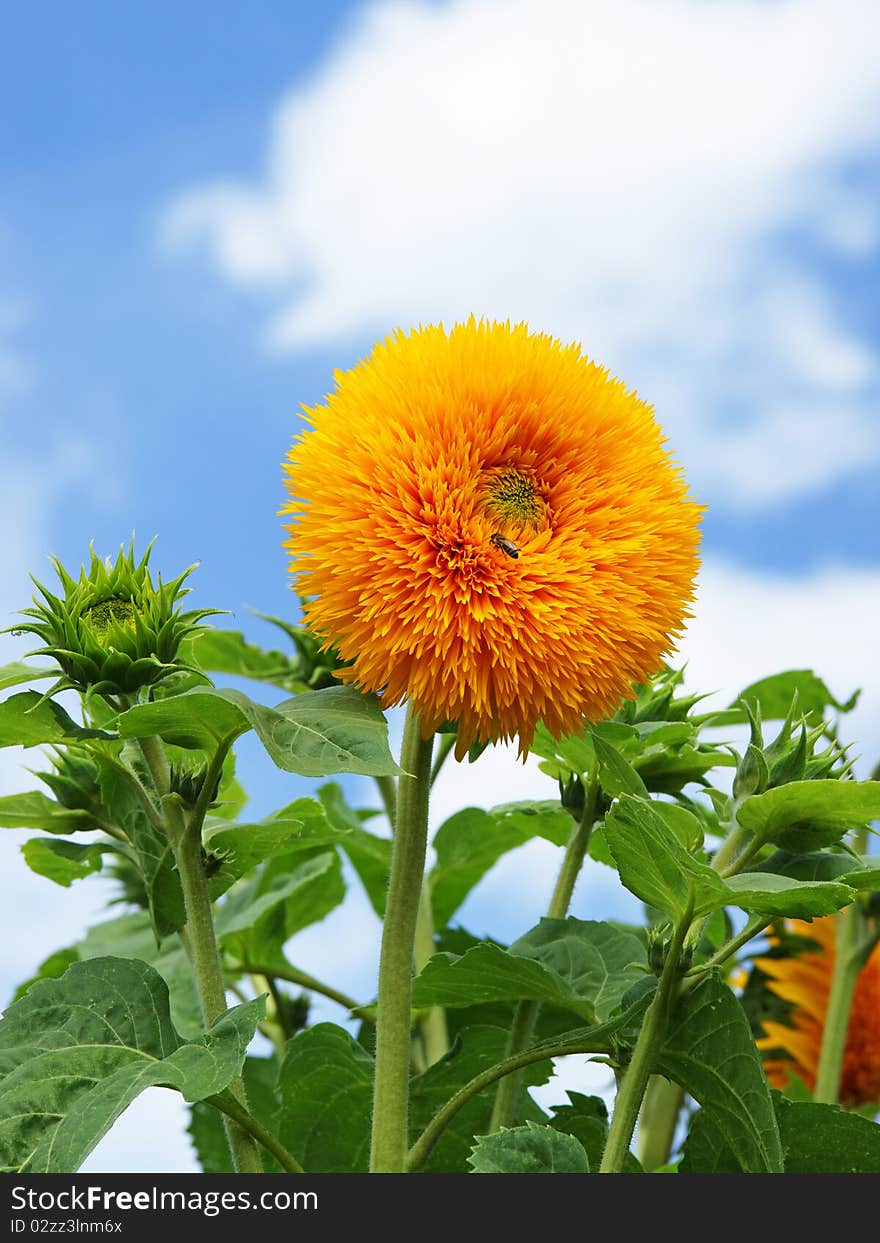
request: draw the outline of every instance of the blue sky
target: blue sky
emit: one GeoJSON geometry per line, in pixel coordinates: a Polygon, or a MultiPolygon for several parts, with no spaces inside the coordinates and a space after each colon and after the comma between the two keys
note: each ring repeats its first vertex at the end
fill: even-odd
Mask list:
{"type": "MultiPolygon", "coordinates": [[[[871,0],[536,0],[387,3],[119,5],[87,0],[76,6],[17,5],[6,14],[0,70],[0,464],[0,609],[5,619],[28,598],[27,570],[44,574],[49,551],[77,564],[90,542],[110,553],[134,530],[142,541],[159,534],[154,563],[169,574],[198,559],[194,601],[226,608],[256,641],[272,634],[245,609],[290,613],[279,522],[280,461],[296,428],[298,404],[314,402],[376,338],[398,325],[484,312],[573,338],[651,400],[707,512],[700,608],[682,648],[699,689],[734,690],[779,666],[813,665],[841,696],[860,683],[867,689],[854,723],[867,762],[880,751],[878,467],[880,460],[880,324],[875,297],[880,266],[880,19],[871,0]]],[[[2,994],[94,911],[101,890],[63,892],[25,875],[12,833],[2,845],[8,926],[0,966],[2,994]],[[25,904],[40,935],[14,929],[25,904]]],[[[502,895],[517,883],[537,916],[555,859],[525,851],[483,889],[473,917],[500,934],[502,895]]],[[[123,1168],[162,1169],[163,1148],[148,1110],[119,1149],[123,1168]]],[[[257,811],[284,801],[291,790],[244,748],[257,811]]],[[[302,952],[319,954],[371,918],[354,897],[347,919],[305,936],[302,952]]],[[[505,790],[542,788],[501,755],[490,760],[505,790]]],[[[578,891],[581,916],[610,899],[595,876],[578,891]]],[[[487,796],[466,776],[437,813],[487,796]]],[[[16,754],[4,756],[2,790],[29,785],[16,754]]],[[[369,980],[374,929],[362,957],[341,967],[369,980]]]]}

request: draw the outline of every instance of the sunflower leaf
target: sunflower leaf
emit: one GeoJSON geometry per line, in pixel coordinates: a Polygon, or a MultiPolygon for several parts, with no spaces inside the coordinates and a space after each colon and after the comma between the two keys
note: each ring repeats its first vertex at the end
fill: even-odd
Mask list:
{"type": "Polygon", "coordinates": [[[37,829],[42,831],[60,835],[80,831],[93,831],[97,827],[88,812],[81,810],[72,810],[63,807],[40,791],[31,791],[26,793],[14,794],[0,798],[0,827],[37,829]]]}
{"type": "Polygon", "coordinates": [[[847,832],[880,817],[880,781],[853,781],[826,779],[792,782],[749,797],[739,807],[737,815],[740,824],[753,832],[760,841],[776,843],[785,849],[809,851],[836,842],[847,832]]]}
{"type": "Polygon", "coordinates": [[[204,1038],[189,1043],[180,1036],[171,1022],[166,985],[149,965],[133,960],[104,958],[73,964],[60,979],[42,979],[9,1008],[0,1024],[0,1115],[5,1120],[0,1135],[0,1168],[10,1172],[74,1172],[120,1114],[147,1087],[159,1085],[177,1089],[191,1102],[223,1091],[239,1071],[265,1005],[260,998],[225,1012],[204,1038]]]}
{"type": "Polygon", "coordinates": [[[255,823],[233,823],[220,819],[208,818],[203,829],[203,845],[209,856],[219,864],[218,871],[211,875],[211,893],[215,898],[226,891],[235,881],[250,872],[261,863],[281,853],[292,856],[297,852],[335,844],[348,837],[348,831],[331,825],[323,806],[315,799],[302,797],[255,823]]]}
{"type": "Polygon", "coordinates": [[[470,807],[458,812],[442,824],[433,839],[436,861],[429,875],[429,881],[435,928],[444,928],[473,888],[502,855],[539,836],[560,846],[565,845],[572,831],[572,817],[556,802],[504,804],[489,811],[470,807]]]}
{"type": "Polygon", "coordinates": [[[648,802],[624,795],[611,809],[605,821],[604,834],[609,848],[617,864],[623,884],[645,902],[677,920],[683,918],[691,901],[694,915],[698,917],[733,904],[753,913],[807,918],[836,911],[854,899],[853,889],[840,882],[809,882],[781,875],[749,872],[725,880],[707,864],[689,854],[657,809],[648,802]]]}
{"type": "Polygon", "coordinates": [[[103,843],[80,844],[65,839],[33,837],[21,845],[20,849],[30,870],[51,880],[63,887],[69,888],[72,882],[100,871],[104,851],[112,848],[103,843]]]}
{"type": "Polygon", "coordinates": [[[222,739],[233,739],[253,728],[270,757],[279,768],[313,778],[344,772],[370,776],[393,775],[400,772],[389,751],[387,725],[377,698],[363,695],[349,687],[340,686],[305,692],[271,708],[258,704],[238,690],[197,687],[179,695],[134,707],[119,718],[119,728],[123,737],[141,737],[156,734],[172,744],[187,748],[213,750],[222,739]]]}
{"type": "Polygon", "coordinates": [[[585,1149],[575,1137],[548,1126],[541,1126],[531,1122],[521,1127],[503,1129],[494,1134],[478,1138],[469,1159],[473,1174],[549,1174],[553,1173],[582,1174],[590,1172],[590,1164],[585,1149]]]}
{"type": "Polygon", "coordinates": [[[12,696],[0,703],[0,747],[20,745],[26,747],[47,743],[98,738],[107,740],[114,739],[114,735],[101,730],[85,728],[78,725],[60,705],[50,699],[43,700],[36,691],[28,691],[12,696]]]}
{"type": "Polygon", "coordinates": [[[646,951],[638,937],[610,924],[568,918],[563,920],[545,919],[507,950],[491,944],[479,944],[459,957],[444,953],[434,955],[414,981],[413,1003],[416,1007],[443,1006],[456,1007],[496,1001],[531,1000],[546,1002],[572,1011],[590,1023],[605,1021],[614,1012],[626,992],[645,975],[646,951]]]}
{"type": "MultiPolygon", "coordinates": [[[[738,709],[741,700],[758,701],[763,719],[784,719],[789,713],[794,695],[797,694],[797,706],[800,713],[816,712],[820,717],[828,707],[846,713],[854,708],[858,700],[860,691],[856,691],[846,702],[840,702],[834,697],[824,682],[811,670],[788,670],[760,680],[749,685],[739,694],[731,705],[731,709],[738,709]]],[[[744,723],[747,717],[743,711],[742,718],[744,723]]]]}
{"type": "MultiPolygon", "coordinates": [[[[805,1101],[792,1101],[776,1090],[771,1095],[780,1133],[784,1159],[784,1171],[789,1174],[850,1173],[880,1173],[880,1125],[856,1114],[845,1111],[838,1106],[805,1101]]],[[[701,1109],[694,1117],[685,1144],[680,1170],[687,1173],[722,1173],[739,1172],[740,1168],[730,1149],[714,1115],[701,1109]]]]}
{"type": "Polygon", "coordinates": [[[15,686],[50,677],[58,677],[58,669],[50,669],[27,665],[22,662],[13,662],[0,668],[0,690],[4,690],[15,686]]]}
{"type": "Polygon", "coordinates": [[[744,1009],[726,985],[713,972],[677,1004],[655,1069],[676,1082],[698,1102],[730,1155],[732,1168],[740,1172],[782,1173],[783,1157],[778,1125],[764,1071],[744,1009]]]}
{"type": "Polygon", "coordinates": [[[267,651],[248,641],[241,632],[212,628],[205,628],[182,646],[183,658],[206,671],[242,677],[278,686],[289,691],[297,690],[303,685],[297,674],[297,665],[290,657],[280,651],[267,651]]]}

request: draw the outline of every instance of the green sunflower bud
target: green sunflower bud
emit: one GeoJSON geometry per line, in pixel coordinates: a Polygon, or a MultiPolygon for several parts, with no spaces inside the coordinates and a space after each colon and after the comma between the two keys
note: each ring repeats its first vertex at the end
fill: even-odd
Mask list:
{"type": "Polygon", "coordinates": [[[89,755],[79,755],[71,751],[60,751],[51,757],[52,771],[36,773],[52,791],[58,803],[66,809],[93,812],[102,804],[98,780],[98,766],[89,755]]]}
{"type": "Polygon", "coordinates": [[[33,619],[15,628],[38,635],[44,645],[30,654],[53,658],[63,674],[46,695],[68,688],[108,695],[130,695],[189,667],[176,659],[181,642],[199,630],[200,619],[219,611],[211,609],[182,613],[177,602],[190,590],[182,586],[195,565],[167,584],[159,578],[154,586],[148,566],[152,542],[139,562],[135,563],[133,539],[127,552],[122,547],[115,564],[100,559],[92,548],[90,569],[82,567],[78,580],[72,579],[57,558],[51,558],[64,592],[56,596],[34,579],[43,600],[34,597],[34,607],[23,611],[23,616],[33,619]]]}
{"type": "Polygon", "coordinates": [[[575,820],[579,821],[583,815],[585,806],[585,793],[583,785],[578,775],[571,772],[564,783],[560,777],[558,781],[560,796],[560,800],[562,807],[569,811],[575,820]]]}

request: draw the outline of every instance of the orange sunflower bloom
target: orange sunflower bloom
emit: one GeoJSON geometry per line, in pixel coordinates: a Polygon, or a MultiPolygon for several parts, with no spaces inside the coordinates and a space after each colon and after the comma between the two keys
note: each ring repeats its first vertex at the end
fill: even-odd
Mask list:
{"type": "Polygon", "coordinates": [[[471,320],[447,332],[441,325],[393,335],[351,371],[335,374],[336,388],[321,404],[305,412],[312,428],[296,439],[285,463],[290,564],[310,628],[352,664],[338,675],[367,691],[381,692],[386,706],[413,701],[425,736],[447,720],[458,721],[458,756],[473,742],[516,738],[526,754],[539,719],[555,736],[609,713],[630,690],[630,684],[654,674],[689,614],[698,559],[700,506],[690,500],[680,470],[671,461],[649,406],[574,346],[514,325],[471,320]]]}
{"type": "MultiPolygon", "coordinates": [[[[836,922],[834,915],[811,922],[790,920],[785,923],[791,932],[817,942],[820,948],[816,952],[806,951],[786,957],[756,959],[755,966],[769,978],[768,987],[773,993],[793,1006],[787,1022],[764,1020],[762,1025],[766,1035],[757,1041],[758,1048],[766,1052],[764,1064],[770,1082],[774,1087],[784,1088],[790,1073],[796,1074],[812,1092],[815,1086],[835,959],[836,922]]],[[[851,1108],[880,1101],[880,946],[876,946],[859,975],[851,1008],[840,1085],[840,1103],[851,1108]]]]}

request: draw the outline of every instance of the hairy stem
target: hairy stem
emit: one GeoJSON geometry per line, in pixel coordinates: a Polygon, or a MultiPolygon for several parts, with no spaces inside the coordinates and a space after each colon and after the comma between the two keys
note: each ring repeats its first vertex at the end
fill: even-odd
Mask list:
{"type": "MultiPolygon", "coordinates": [[[[212,906],[203,864],[200,834],[195,833],[189,825],[182,828],[169,817],[169,834],[182,886],[187,917],[187,938],[206,1029],[227,1010],[224,981],[214,929],[212,906]]],[[[241,1173],[262,1173],[262,1167],[259,1152],[252,1136],[231,1119],[225,1126],[236,1170],[241,1173]]],[[[246,1110],[246,1098],[242,1079],[236,1078],[229,1086],[229,1091],[246,1110]]]]}
{"type": "MultiPolygon", "coordinates": [[[[598,789],[595,767],[585,790],[585,802],[580,821],[573,830],[569,840],[547,912],[547,918],[564,918],[567,913],[578,877],[584,862],[593,827],[598,789]]],[[[489,1134],[512,1125],[521,1090],[522,1072],[505,1077],[499,1084],[489,1125],[489,1134]]],[[[517,1004],[506,1048],[506,1056],[513,1056],[527,1048],[532,1038],[541,1003],[533,1001],[522,1001],[517,1004]]]]}
{"type": "Polygon", "coordinates": [[[680,956],[691,921],[689,912],[676,928],[656,992],[648,1009],[629,1064],[624,1074],[618,1091],[611,1123],[599,1173],[617,1173],[622,1171],[651,1074],[666,1032],[669,1014],[677,992],[680,976],[680,956]]]}
{"type": "Polygon", "coordinates": [[[305,1172],[294,1156],[228,1091],[221,1094],[206,1098],[206,1103],[211,1105],[224,1114],[226,1118],[234,1122],[235,1126],[258,1142],[274,1157],[285,1171],[294,1174],[301,1174],[305,1172]]]}
{"type": "MultiPolygon", "coordinates": [[[[441,1007],[432,1007],[417,1023],[418,1042],[415,1048],[419,1055],[417,1060],[420,1069],[425,1069],[438,1060],[447,1052],[449,1046],[445,1010],[441,1007]]],[[[428,877],[424,875],[417,919],[414,950],[414,967],[417,974],[435,953],[434,929],[428,877]]],[[[397,785],[394,777],[376,777],[375,781],[380,792],[387,817],[393,833],[397,820],[397,785]]],[[[444,735],[453,739],[455,735],[444,735]]],[[[429,780],[433,784],[433,774],[429,780]]]]}
{"type": "Polygon", "coordinates": [[[390,879],[381,946],[376,1027],[376,1061],[370,1170],[377,1173],[404,1172],[408,1139],[408,1113],[413,952],[426,855],[431,760],[433,737],[423,741],[417,713],[410,703],[407,713],[401,750],[401,770],[390,879]]]}
{"type": "Polygon", "coordinates": [[[252,975],[269,976],[292,983],[333,1000],[346,1009],[369,1021],[370,1017],[368,1010],[354,999],[313,976],[292,966],[266,965],[247,961],[233,964],[231,968],[252,975]]]}
{"type": "Polygon", "coordinates": [[[428,1158],[440,1136],[459,1111],[478,1093],[499,1080],[537,1062],[552,1058],[582,1054],[608,1053],[614,1032],[634,1021],[643,1006],[643,1002],[636,1002],[619,1019],[586,1031],[567,1040],[547,1041],[506,1059],[479,1073],[442,1106],[411,1149],[407,1158],[407,1170],[414,1171],[421,1167],[428,1158]]]}

